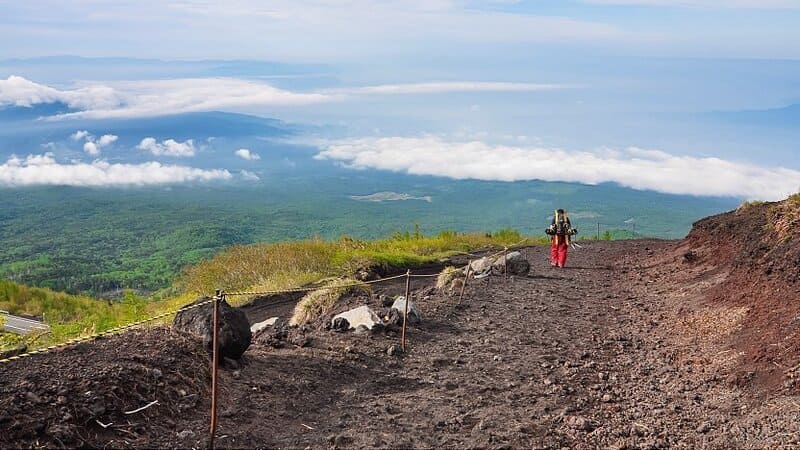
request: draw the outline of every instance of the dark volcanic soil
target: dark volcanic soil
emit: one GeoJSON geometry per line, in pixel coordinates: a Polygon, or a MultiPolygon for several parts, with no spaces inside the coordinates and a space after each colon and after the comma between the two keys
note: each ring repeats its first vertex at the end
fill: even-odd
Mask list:
{"type": "MultiPolygon", "coordinates": [[[[581,448],[608,447],[653,448],[672,446],[728,448],[800,444],[800,397],[791,370],[780,369],[778,388],[743,380],[736,342],[719,337],[737,328],[743,312],[735,305],[705,304],[703,284],[716,275],[681,276],[686,249],[671,241],[588,242],[571,254],[568,269],[550,268],[544,246],[522,250],[532,265],[530,276],[470,281],[463,303],[441,292],[417,300],[424,322],[409,329],[407,353],[389,356],[386,350],[400,340],[396,333],[363,334],[305,330],[306,347],[253,345],[239,366],[222,370],[218,447],[468,447],[581,448]]],[[[208,375],[197,363],[204,358],[198,344],[161,329],[121,336],[92,346],[92,352],[68,350],[0,366],[0,427],[18,432],[0,434],[0,446],[79,445],[206,447],[208,398],[200,398],[188,408],[178,407],[187,395],[207,393],[195,378],[208,375]],[[80,400],[84,389],[95,391],[104,383],[118,388],[119,403],[105,402],[103,412],[87,414],[68,407],[77,440],[65,441],[51,430],[64,421],[53,386],[63,386],[68,406],[80,400]],[[161,403],[129,417],[121,413],[154,399],[161,403]],[[165,385],[145,389],[141,384],[159,382],[147,373],[157,368],[165,385]],[[102,429],[95,420],[120,426],[102,429]],[[139,392],[136,402],[129,398],[129,391],[139,392]]],[[[800,360],[800,354],[784,355],[785,364],[800,360]]],[[[268,318],[274,311],[261,307],[256,314],[268,318]]],[[[415,291],[432,279],[417,279],[415,291]]],[[[391,287],[402,295],[402,283],[391,287]]]]}

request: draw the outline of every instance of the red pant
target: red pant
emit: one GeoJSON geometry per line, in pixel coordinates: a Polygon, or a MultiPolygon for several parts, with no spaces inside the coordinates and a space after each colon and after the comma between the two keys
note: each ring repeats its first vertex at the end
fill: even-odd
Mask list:
{"type": "Polygon", "coordinates": [[[564,267],[566,263],[568,252],[568,246],[565,237],[556,236],[552,239],[551,252],[551,264],[560,267],[564,267]]]}

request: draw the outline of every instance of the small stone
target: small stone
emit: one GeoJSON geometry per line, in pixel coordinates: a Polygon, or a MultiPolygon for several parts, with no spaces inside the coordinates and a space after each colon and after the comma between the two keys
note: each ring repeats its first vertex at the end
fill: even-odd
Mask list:
{"type": "Polygon", "coordinates": [[[608,374],[605,372],[598,372],[598,378],[600,381],[604,381],[608,379],[608,374]]]}
{"type": "Polygon", "coordinates": [[[711,430],[711,425],[709,422],[705,422],[698,426],[695,432],[700,433],[706,433],[711,430]]]}
{"type": "Polygon", "coordinates": [[[502,357],[499,355],[495,355],[493,358],[493,359],[495,362],[499,362],[502,361],[502,357]]]}
{"type": "Polygon", "coordinates": [[[567,416],[564,421],[566,425],[570,428],[581,431],[590,431],[594,428],[594,424],[588,419],[584,417],[580,416],[567,416]]]}
{"type": "Polygon", "coordinates": [[[34,403],[42,403],[42,400],[39,396],[32,392],[28,391],[25,395],[26,399],[34,403]]]}
{"type": "Polygon", "coordinates": [[[398,346],[393,344],[388,347],[386,352],[388,356],[392,357],[393,356],[397,355],[399,353],[399,349],[398,346]]]}
{"type": "Polygon", "coordinates": [[[189,438],[194,436],[196,434],[191,430],[184,430],[177,433],[178,438],[183,439],[189,438]]]}
{"type": "Polygon", "coordinates": [[[613,402],[613,396],[610,394],[607,393],[602,396],[602,402],[607,403],[613,402]]]}

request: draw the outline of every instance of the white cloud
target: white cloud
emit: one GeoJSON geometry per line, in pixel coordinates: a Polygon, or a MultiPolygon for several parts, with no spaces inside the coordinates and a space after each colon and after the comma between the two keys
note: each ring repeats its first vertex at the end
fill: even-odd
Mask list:
{"type": "Polygon", "coordinates": [[[118,140],[118,136],[109,134],[108,134],[101,136],[101,137],[97,142],[98,145],[102,147],[108,146],[112,143],[116,142],[118,140]]]}
{"type": "Polygon", "coordinates": [[[173,139],[169,139],[165,140],[160,143],[154,138],[150,137],[145,137],[136,148],[150,153],[156,156],[187,157],[191,157],[195,155],[196,150],[192,138],[184,142],[178,142],[173,139]]]}
{"type": "Polygon", "coordinates": [[[581,0],[585,3],[609,5],[632,5],[655,6],[702,8],[713,9],[730,8],[753,9],[800,9],[800,0],[581,0]]]}
{"type": "Polygon", "coordinates": [[[58,163],[50,152],[42,155],[29,155],[24,160],[14,155],[0,166],[0,185],[13,187],[39,185],[57,185],[95,187],[138,186],[181,183],[197,181],[228,180],[233,177],[227,170],[208,170],[176,165],[166,165],[156,162],[148,162],[140,164],[112,164],[98,159],[90,163],[81,162],[66,164],[58,163]]]}
{"type": "Polygon", "coordinates": [[[260,159],[260,155],[256,153],[252,152],[248,149],[243,148],[235,151],[235,155],[243,159],[248,160],[258,160],[260,159]]]}
{"type": "Polygon", "coordinates": [[[331,142],[318,154],[316,158],[340,161],[353,168],[373,168],[413,174],[441,176],[453,178],[508,181],[529,180],[559,181],[592,184],[611,182],[636,189],[657,191],[666,193],[711,196],[732,196],[776,201],[800,190],[800,171],[777,167],[766,167],[714,158],[705,158],[672,155],[661,151],[630,148],[624,150],[570,151],[551,148],[492,145],[479,141],[452,142],[429,136],[418,138],[397,137],[350,139],[331,142]]]}
{"type": "Polygon", "coordinates": [[[243,179],[247,181],[259,181],[260,177],[254,173],[246,170],[241,170],[240,174],[243,179]]]}
{"type": "Polygon", "coordinates": [[[83,149],[86,154],[93,156],[97,156],[101,153],[100,149],[96,143],[91,141],[88,141],[84,143],[83,149]]]}
{"type": "Polygon", "coordinates": [[[530,83],[496,82],[449,81],[451,82],[438,82],[391,84],[360,87],[330,89],[324,92],[335,94],[378,94],[382,95],[401,94],[423,94],[465,92],[519,92],[552,90],[574,88],[579,86],[559,84],[542,84],[530,83]]]}
{"type": "Polygon", "coordinates": [[[4,80],[0,79],[0,106],[9,105],[28,107],[38,104],[61,102],[73,108],[85,110],[90,109],[107,109],[119,106],[121,101],[114,89],[103,85],[96,85],[68,90],[60,90],[44,85],[33,82],[22,77],[12,75],[4,80]]]}
{"type": "Polygon", "coordinates": [[[84,130],[79,130],[77,131],[71,135],[71,139],[77,141],[81,140],[90,135],[88,131],[84,130]]]}
{"type": "Polygon", "coordinates": [[[97,156],[101,154],[101,149],[117,141],[118,136],[110,134],[102,135],[99,140],[93,135],[86,130],[78,130],[70,136],[73,140],[78,141],[84,138],[85,142],[83,148],[84,152],[92,156],[97,156]]]}

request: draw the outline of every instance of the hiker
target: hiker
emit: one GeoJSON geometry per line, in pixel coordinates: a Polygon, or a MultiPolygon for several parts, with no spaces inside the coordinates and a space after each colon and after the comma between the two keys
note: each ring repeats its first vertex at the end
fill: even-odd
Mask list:
{"type": "Polygon", "coordinates": [[[571,224],[566,212],[562,209],[558,209],[555,213],[551,225],[545,231],[551,238],[551,265],[563,268],[566,263],[567,255],[571,237],[578,233],[577,229],[572,228],[571,224]]]}

